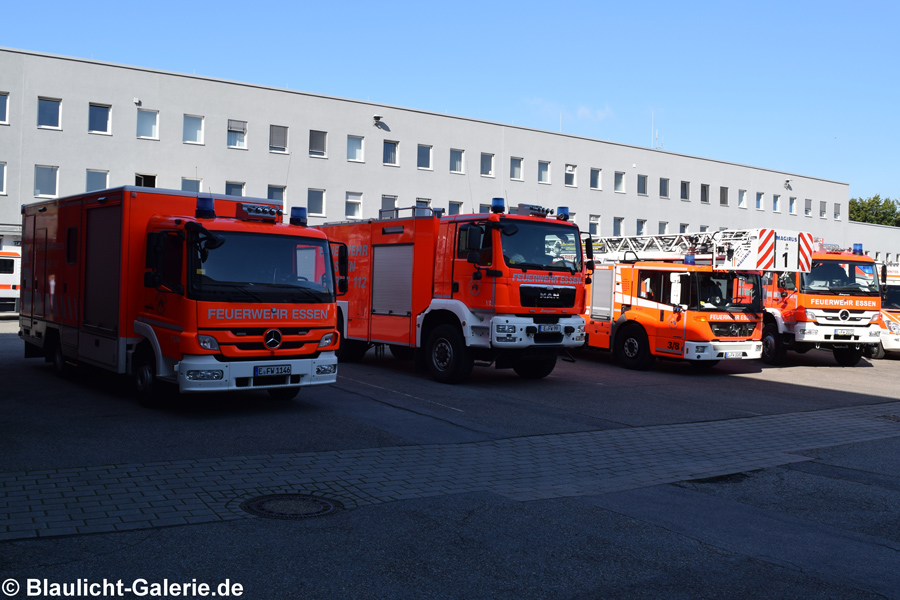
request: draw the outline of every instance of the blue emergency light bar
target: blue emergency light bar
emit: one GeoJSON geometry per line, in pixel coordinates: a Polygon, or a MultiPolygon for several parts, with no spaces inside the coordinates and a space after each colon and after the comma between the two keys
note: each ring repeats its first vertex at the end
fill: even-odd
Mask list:
{"type": "Polygon", "coordinates": [[[214,199],[210,196],[198,196],[195,215],[196,218],[208,218],[212,219],[216,218],[216,215],[214,207],[214,199]]]}
{"type": "Polygon", "coordinates": [[[861,243],[854,243],[852,249],[853,254],[856,255],[862,255],[864,254],[863,249],[863,244],[861,243]]]}
{"type": "Polygon", "coordinates": [[[505,212],[505,203],[504,198],[500,197],[492,198],[491,211],[493,213],[497,213],[501,214],[505,212]]]}
{"type": "Polygon", "coordinates": [[[307,215],[307,211],[306,207],[291,207],[290,217],[289,221],[291,225],[300,226],[306,226],[308,222],[307,215]]]}
{"type": "Polygon", "coordinates": [[[570,217],[569,207],[565,206],[561,206],[557,208],[557,219],[559,220],[568,221],[570,217]]]}

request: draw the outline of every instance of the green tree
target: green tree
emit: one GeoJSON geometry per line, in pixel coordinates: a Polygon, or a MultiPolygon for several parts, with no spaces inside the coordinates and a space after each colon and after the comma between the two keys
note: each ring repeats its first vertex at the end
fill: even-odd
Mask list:
{"type": "Polygon", "coordinates": [[[849,212],[849,219],[853,221],[886,225],[900,226],[900,205],[897,201],[886,197],[882,199],[878,193],[870,198],[854,198],[850,199],[849,212]]]}

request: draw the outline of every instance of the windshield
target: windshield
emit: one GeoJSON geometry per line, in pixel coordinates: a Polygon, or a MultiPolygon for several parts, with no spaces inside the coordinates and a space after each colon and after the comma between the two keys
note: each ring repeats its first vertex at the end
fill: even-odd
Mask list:
{"type": "Polygon", "coordinates": [[[328,303],[334,301],[333,279],[330,254],[327,241],[292,236],[220,231],[214,231],[216,237],[224,239],[224,244],[214,249],[204,250],[197,242],[197,236],[192,234],[189,246],[189,296],[197,300],[281,303],[328,303]]]}
{"type": "Polygon", "coordinates": [[[900,310],[900,286],[890,286],[886,288],[886,294],[882,306],[882,308],[893,310],[900,310]]]}
{"type": "Polygon", "coordinates": [[[693,310],[741,312],[745,311],[756,312],[761,310],[760,302],[761,294],[761,281],[758,275],[746,273],[723,272],[709,273],[697,272],[691,279],[691,295],[690,306],[693,310]]]}
{"type": "Polygon", "coordinates": [[[811,271],[802,275],[801,282],[801,291],[809,293],[844,295],[876,295],[881,293],[874,263],[848,262],[837,260],[824,260],[813,263],[811,271]]]}
{"type": "Polygon", "coordinates": [[[515,233],[510,234],[501,230],[501,242],[504,259],[507,266],[519,268],[523,270],[534,269],[578,272],[582,271],[581,244],[578,227],[550,222],[515,221],[515,233]]]}

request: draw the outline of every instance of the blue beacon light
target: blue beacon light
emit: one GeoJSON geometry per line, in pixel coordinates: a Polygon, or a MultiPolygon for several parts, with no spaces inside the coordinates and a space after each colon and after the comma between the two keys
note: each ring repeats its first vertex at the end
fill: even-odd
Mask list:
{"type": "Polygon", "coordinates": [[[557,208],[557,219],[559,220],[568,221],[570,217],[569,207],[565,206],[561,206],[557,208]]]}
{"type": "Polygon", "coordinates": [[[196,218],[208,218],[212,219],[216,217],[214,206],[214,199],[210,196],[198,196],[195,215],[196,218]]]}
{"type": "Polygon", "coordinates": [[[505,213],[505,203],[504,198],[500,197],[492,198],[491,211],[493,213],[505,213]]]}
{"type": "Polygon", "coordinates": [[[289,221],[291,225],[306,226],[308,221],[307,218],[307,211],[306,207],[291,207],[290,217],[289,221]]]}

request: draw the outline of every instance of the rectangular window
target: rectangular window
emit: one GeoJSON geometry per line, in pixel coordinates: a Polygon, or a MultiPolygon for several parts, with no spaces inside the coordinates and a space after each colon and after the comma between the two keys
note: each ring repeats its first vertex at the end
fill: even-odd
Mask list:
{"type": "Polygon", "coordinates": [[[37,125],[41,128],[61,129],[60,124],[61,99],[38,98],[38,120],[37,125]]]}
{"type": "Polygon", "coordinates": [[[690,182],[686,181],[681,181],[680,186],[680,196],[681,200],[688,201],[690,200],[690,182]]]}
{"type": "Polygon", "coordinates": [[[391,217],[396,218],[398,215],[396,208],[397,208],[397,196],[389,195],[382,195],[382,203],[379,218],[386,217],[391,217]]]}
{"type": "Polygon", "coordinates": [[[796,197],[790,197],[789,200],[789,213],[793,215],[796,215],[796,197]]]}
{"type": "Polygon", "coordinates": [[[8,101],[9,95],[5,92],[0,92],[0,124],[9,124],[8,113],[8,101]]]}
{"type": "Polygon", "coordinates": [[[362,219],[362,193],[351,192],[347,192],[345,202],[345,218],[352,219],[362,219]]]}
{"type": "Polygon", "coordinates": [[[709,196],[709,184],[701,184],[701,193],[700,202],[704,204],[709,204],[710,201],[709,196]]]}
{"type": "Polygon", "coordinates": [[[521,158],[512,157],[510,160],[510,179],[512,180],[523,181],[523,159],[521,158]]]}
{"type": "Polygon", "coordinates": [[[309,135],[309,156],[316,157],[326,157],[327,144],[327,132],[322,131],[310,130],[309,135]]]}
{"type": "Polygon", "coordinates": [[[681,223],[679,227],[679,232],[683,234],[683,233],[687,233],[689,230],[689,224],[685,223],[681,223]]]}
{"type": "Polygon", "coordinates": [[[810,217],[812,216],[812,200],[810,199],[805,199],[805,213],[804,211],[805,216],[810,217]]]}
{"type": "Polygon", "coordinates": [[[729,191],[727,187],[720,186],[720,206],[729,206],[729,191]]]}
{"type": "Polygon", "coordinates": [[[135,185],[139,187],[143,187],[156,188],[156,176],[148,174],[142,174],[136,173],[135,178],[135,185]]]}
{"type": "Polygon", "coordinates": [[[347,142],[347,160],[355,162],[364,162],[364,149],[363,145],[364,137],[358,136],[348,135],[347,142]]]}
{"type": "Polygon", "coordinates": [[[307,205],[308,215],[325,216],[325,190],[317,189],[308,189],[307,205]]]}
{"type": "Polygon", "coordinates": [[[452,149],[450,151],[450,173],[464,173],[464,150],[452,149]]]}
{"type": "Polygon", "coordinates": [[[774,194],[773,195],[773,212],[780,212],[781,207],[780,204],[780,195],[774,194]]]}
{"type": "Polygon", "coordinates": [[[647,189],[648,180],[648,176],[639,174],[637,178],[637,191],[638,195],[646,196],[648,194],[647,189]]]}
{"type": "Polygon", "coordinates": [[[431,199],[425,198],[416,198],[416,205],[417,209],[415,212],[415,216],[429,216],[432,214],[430,210],[418,210],[423,209],[430,208],[431,204],[431,199]]]}
{"type": "Polygon", "coordinates": [[[275,201],[280,202],[284,205],[286,187],[282,186],[268,185],[267,188],[267,199],[275,201]]]}
{"type": "Polygon", "coordinates": [[[590,172],[590,188],[593,190],[602,190],[601,169],[596,168],[592,168],[590,172]]]}
{"type": "Polygon", "coordinates": [[[622,234],[624,219],[623,217],[614,217],[613,224],[613,236],[622,236],[622,234]]]}
{"type": "Polygon", "coordinates": [[[669,198],[669,178],[660,178],[659,183],[659,194],[661,198],[669,198]]]}
{"type": "Polygon", "coordinates": [[[194,144],[203,144],[203,122],[204,120],[202,116],[195,116],[185,114],[183,122],[183,143],[194,144]]]}
{"type": "Polygon", "coordinates": [[[89,104],[89,120],[88,129],[89,133],[98,133],[107,134],[111,133],[110,126],[110,121],[111,107],[107,105],[89,104]]]}
{"type": "Polygon", "coordinates": [[[746,208],[746,197],[747,193],[746,190],[739,190],[738,194],[738,207],[741,208],[746,208]]]}
{"type": "Polygon", "coordinates": [[[589,232],[591,236],[600,236],[601,215],[589,215],[589,232]]]}
{"type": "Polygon", "coordinates": [[[89,168],[86,172],[86,186],[85,191],[88,192],[106,189],[108,186],[108,171],[90,170],[89,168]]]}
{"type": "Polygon", "coordinates": [[[487,177],[494,177],[494,155],[486,153],[481,153],[481,157],[480,174],[487,177]]]}
{"type": "Polygon", "coordinates": [[[417,148],[417,168],[428,170],[432,170],[432,146],[419,144],[417,148]]]}
{"type": "Polygon", "coordinates": [[[614,179],[614,191],[618,193],[625,193],[625,172],[615,172],[614,179]]]}
{"type": "Polygon", "coordinates": [[[827,207],[827,203],[824,201],[820,201],[820,205],[819,214],[820,218],[825,219],[826,217],[827,207]]]}
{"type": "Polygon", "coordinates": [[[759,210],[764,210],[764,194],[757,191],[756,196],[756,209],[759,210]]]}
{"type": "Polygon", "coordinates": [[[464,203],[451,201],[448,206],[448,215],[456,215],[461,214],[463,205],[464,203]]]}
{"type": "Polygon", "coordinates": [[[226,182],[225,187],[225,194],[229,196],[244,196],[244,182],[226,182]]]}
{"type": "Polygon", "coordinates": [[[636,235],[646,235],[646,220],[642,219],[638,219],[636,222],[636,235]]]}
{"type": "Polygon", "coordinates": [[[58,172],[58,167],[54,166],[35,165],[35,179],[34,196],[52,198],[57,196],[58,172]]]}
{"type": "Polygon", "coordinates": [[[181,182],[181,190],[187,192],[196,193],[200,193],[202,189],[202,180],[193,178],[188,178],[182,177],[181,182]]]}
{"type": "Polygon", "coordinates": [[[565,170],[565,178],[564,185],[570,187],[577,187],[577,166],[575,165],[567,164],[565,170]]]}
{"type": "Polygon", "coordinates": [[[664,235],[668,233],[668,224],[669,223],[660,221],[658,224],[658,234],[660,235],[664,235]]]}
{"type": "Polygon", "coordinates": [[[699,231],[702,233],[707,232],[709,228],[707,225],[700,225],[699,231]]]}
{"type": "Polygon", "coordinates": [[[541,183],[547,184],[551,183],[550,178],[550,163],[546,161],[538,161],[538,182],[541,183]]]}
{"type": "Polygon", "coordinates": [[[243,149],[247,148],[246,138],[247,130],[247,121],[228,119],[227,126],[227,147],[232,148],[243,149]]]}
{"type": "Polygon", "coordinates": [[[269,152],[286,153],[288,148],[288,126],[270,125],[270,129],[269,152]]]}
{"type": "Polygon", "coordinates": [[[398,142],[385,140],[383,144],[383,164],[388,165],[398,165],[398,142]]]}
{"type": "Polygon", "coordinates": [[[0,195],[6,195],[5,180],[6,182],[6,163],[0,162],[0,195]]]}
{"type": "Polygon", "coordinates": [[[834,220],[840,220],[841,218],[841,206],[839,203],[835,203],[834,206],[834,220]]]}
{"type": "Polygon", "coordinates": [[[137,137],[143,139],[158,139],[158,111],[154,111],[142,109],[137,109],[137,137]]]}

